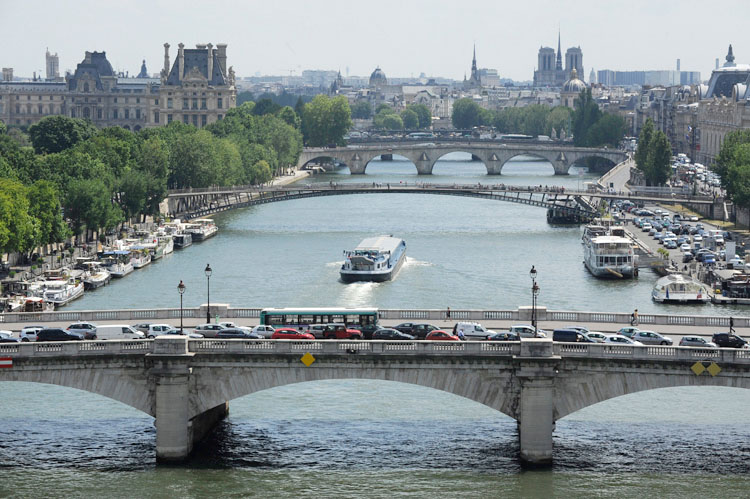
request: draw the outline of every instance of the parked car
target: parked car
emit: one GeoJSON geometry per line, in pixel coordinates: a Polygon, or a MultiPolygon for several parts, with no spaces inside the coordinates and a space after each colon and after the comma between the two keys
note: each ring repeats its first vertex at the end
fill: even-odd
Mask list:
{"type": "Polygon", "coordinates": [[[445,331],[437,329],[432,331],[426,335],[425,340],[432,341],[460,341],[459,337],[451,334],[445,331]]]}
{"type": "Polygon", "coordinates": [[[553,331],[553,341],[558,342],[567,342],[572,343],[577,342],[590,343],[594,343],[595,341],[591,339],[584,333],[575,329],[566,328],[562,329],[557,329],[553,331]]]}
{"type": "Polygon", "coordinates": [[[264,339],[260,334],[246,331],[246,330],[238,328],[224,328],[217,331],[215,338],[220,339],[264,339]]]}
{"type": "Polygon", "coordinates": [[[20,334],[20,338],[22,342],[36,341],[37,337],[37,332],[45,328],[44,326],[40,326],[26,326],[21,330],[20,334]]]}
{"type": "Polygon", "coordinates": [[[430,324],[423,323],[419,324],[413,324],[411,331],[407,333],[410,334],[418,339],[425,339],[427,335],[431,332],[439,329],[438,327],[430,324]]]}
{"type": "Polygon", "coordinates": [[[136,329],[147,334],[149,330],[149,326],[153,323],[145,322],[143,323],[139,323],[132,326],[136,329]]]}
{"type": "Polygon", "coordinates": [[[407,334],[400,331],[396,329],[390,328],[381,328],[376,330],[373,334],[372,339],[375,340],[414,340],[415,338],[413,335],[407,334]]]}
{"type": "Polygon", "coordinates": [[[531,338],[535,337],[539,338],[543,338],[547,336],[546,332],[536,327],[536,334],[533,326],[525,324],[520,324],[518,325],[513,325],[509,328],[509,332],[514,333],[523,338],[531,338]]]}
{"type": "Polygon", "coordinates": [[[70,332],[81,333],[86,340],[93,340],[97,339],[97,325],[93,323],[87,322],[77,322],[69,325],[66,329],[70,332]]]}
{"type": "Polygon", "coordinates": [[[58,341],[81,341],[85,338],[83,334],[77,332],[64,330],[60,328],[45,328],[37,332],[37,342],[58,341]]]}
{"type": "Polygon", "coordinates": [[[139,339],[143,339],[146,337],[144,333],[129,325],[123,324],[119,324],[117,325],[101,325],[97,327],[97,333],[96,331],[97,340],[116,340],[139,339]]]}
{"type": "Polygon", "coordinates": [[[276,329],[269,325],[259,325],[252,328],[251,332],[258,334],[265,338],[271,338],[276,329]]]}
{"type": "Polygon", "coordinates": [[[179,328],[175,328],[170,326],[172,328],[159,333],[159,335],[176,335],[187,336],[191,339],[200,339],[205,337],[202,334],[191,331],[185,330],[186,329],[180,330],[179,328]]]}
{"type": "Polygon", "coordinates": [[[607,336],[606,334],[601,332],[595,331],[590,331],[587,335],[588,337],[596,342],[601,343],[605,341],[607,336]]]}
{"type": "Polygon", "coordinates": [[[410,334],[413,326],[416,324],[411,322],[405,322],[407,323],[402,323],[395,326],[394,325],[394,329],[398,330],[404,333],[410,334]]]}
{"type": "Polygon", "coordinates": [[[632,326],[628,326],[621,328],[617,331],[616,335],[617,334],[631,338],[636,333],[641,330],[639,330],[639,328],[632,326]]]}
{"type": "Polygon", "coordinates": [[[304,340],[312,340],[316,338],[312,334],[301,331],[291,328],[280,328],[275,330],[270,339],[281,339],[304,340]]]}
{"type": "Polygon", "coordinates": [[[639,341],[636,341],[632,339],[625,336],[619,335],[610,335],[605,339],[604,343],[607,344],[632,345],[630,346],[641,346],[644,344],[639,341]]]}
{"type": "Polygon", "coordinates": [[[638,332],[634,333],[631,339],[635,341],[641,342],[642,344],[659,345],[673,345],[673,340],[658,333],[652,331],[640,330],[638,332]]]}
{"type": "MultiPolygon", "coordinates": [[[[154,338],[159,335],[163,334],[167,334],[171,331],[176,329],[172,325],[168,324],[149,324],[146,334],[147,338],[154,338]]],[[[179,330],[177,330],[177,331],[179,335],[179,330]]]]}
{"type": "Polygon", "coordinates": [[[679,346],[702,347],[714,347],[718,346],[714,343],[709,341],[702,337],[698,336],[683,336],[679,343],[679,346]]]}
{"type": "Polygon", "coordinates": [[[343,324],[328,324],[322,332],[324,339],[341,339],[362,340],[363,336],[362,332],[358,330],[349,328],[343,324]]]}
{"type": "Polygon", "coordinates": [[[520,341],[520,336],[517,334],[512,332],[508,332],[502,331],[504,332],[499,332],[489,335],[487,338],[488,341],[520,341]]]}
{"type": "Polygon", "coordinates": [[[227,328],[221,324],[207,323],[205,324],[200,324],[194,328],[194,332],[202,335],[207,338],[212,338],[217,337],[217,333],[222,330],[227,328]]]}
{"type": "Polygon", "coordinates": [[[712,336],[712,340],[718,347],[725,348],[747,348],[748,342],[743,338],[735,334],[727,332],[721,333],[716,333],[712,336]]]}
{"type": "Polygon", "coordinates": [[[453,329],[453,334],[459,337],[463,335],[466,340],[485,340],[490,335],[494,334],[496,332],[485,328],[481,324],[474,322],[457,322],[453,329]]]}
{"type": "Polygon", "coordinates": [[[12,336],[12,331],[0,330],[0,343],[17,343],[21,342],[21,339],[12,336]]]}

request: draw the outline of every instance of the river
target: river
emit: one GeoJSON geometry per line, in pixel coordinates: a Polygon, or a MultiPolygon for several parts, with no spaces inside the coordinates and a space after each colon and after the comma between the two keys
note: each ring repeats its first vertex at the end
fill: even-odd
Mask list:
{"type": "MultiPolygon", "coordinates": [[[[519,465],[516,425],[512,419],[469,400],[426,388],[379,381],[352,380],[306,383],[277,388],[230,401],[230,415],[185,467],[156,466],[154,419],[129,407],[93,394],[55,386],[0,382],[0,496],[203,497],[207,495],[281,497],[457,497],[519,496],[532,497],[740,497],[750,491],[750,391],[724,388],[674,388],[637,393],[603,402],[558,420],[554,437],[555,462],[551,470],[525,471],[519,465]]],[[[185,306],[204,304],[207,284],[202,268],[211,263],[211,301],[246,307],[309,305],[371,305],[383,308],[513,308],[528,304],[531,264],[537,268],[541,305],[553,309],[668,312],[671,308],[653,304],[648,297],[656,277],[644,271],[639,279],[621,282],[592,279],[581,262],[580,227],[549,227],[542,209],[508,203],[430,195],[359,195],[307,199],[242,209],[216,216],[220,235],[179,252],[75,302],[69,309],[179,307],[178,281],[186,282],[185,306]],[[336,280],[342,250],[353,247],[365,236],[391,232],[407,240],[409,260],[393,282],[343,285],[336,280]]],[[[406,161],[372,162],[365,177],[352,178],[345,169],[310,179],[315,182],[396,182],[554,184],[571,188],[596,177],[588,174],[554,178],[550,164],[520,160],[507,165],[501,177],[485,177],[483,165],[454,154],[436,165],[433,177],[417,177],[415,167],[406,161]]],[[[724,309],[709,306],[679,307],[681,313],[721,314],[724,309]]]]}

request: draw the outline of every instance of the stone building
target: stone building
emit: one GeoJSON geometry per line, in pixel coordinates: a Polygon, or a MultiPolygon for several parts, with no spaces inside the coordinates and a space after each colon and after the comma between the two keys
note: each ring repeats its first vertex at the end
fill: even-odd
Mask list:
{"type": "Polygon", "coordinates": [[[563,84],[560,94],[560,101],[561,105],[573,109],[575,108],[575,102],[579,97],[581,92],[587,88],[585,83],[578,78],[577,70],[573,68],[570,74],[570,79],[563,84]]]}
{"type": "Polygon", "coordinates": [[[558,45],[557,52],[550,47],[540,47],[538,54],[537,68],[534,72],[533,85],[536,87],[561,87],[567,80],[572,70],[575,69],[578,75],[578,78],[582,80],[584,76],[583,59],[582,50],[578,47],[572,47],[568,49],[565,54],[565,66],[563,69],[563,60],[562,56],[560,34],[558,34],[558,45]]]}
{"type": "Polygon", "coordinates": [[[211,45],[198,45],[196,49],[184,50],[181,43],[178,59],[169,71],[168,43],[165,47],[165,67],[161,78],[148,78],[144,63],[138,78],[126,78],[114,71],[104,52],[86,52],[83,61],[78,64],[74,73],[66,76],[65,81],[13,81],[12,70],[4,71],[4,81],[0,82],[0,120],[11,126],[29,126],[46,116],[55,115],[89,119],[99,127],[117,126],[136,131],[143,128],[164,125],[175,119],[201,127],[222,118],[228,109],[236,106],[236,94],[233,69],[226,67],[226,44],[219,44],[215,50],[211,45]]]}

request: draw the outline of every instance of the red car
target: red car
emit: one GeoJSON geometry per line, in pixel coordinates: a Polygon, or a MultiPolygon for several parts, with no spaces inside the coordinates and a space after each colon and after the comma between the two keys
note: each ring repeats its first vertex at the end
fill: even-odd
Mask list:
{"type": "Polygon", "coordinates": [[[279,328],[272,334],[271,339],[277,339],[308,340],[313,340],[315,339],[313,335],[309,333],[307,333],[290,328],[279,328]]]}
{"type": "Polygon", "coordinates": [[[460,341],[459,336],[452,335],[445,331],[441,330],[432,330],[425,338],[425,340],[436,341],[460,341]]]}
{"type": "Polygon", "coordinates": [[[350,329],[343,325],[328,325],[323,332],[324,338],[329,339],[341,339],[362,340],[363,338],[361,331],[354,329],[350,329]]]}

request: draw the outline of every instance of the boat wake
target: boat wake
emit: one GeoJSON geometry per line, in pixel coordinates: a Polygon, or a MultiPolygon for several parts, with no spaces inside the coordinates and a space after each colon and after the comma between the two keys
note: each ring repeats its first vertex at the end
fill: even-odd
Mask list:
{"type": "Polygon", "coordinates": [[[412,257],[406,256],[406,258],[402,267],[402,268],[413,267],[430,267],[435,265],[430,262],[418,260],[412,257]]]}
{"type": "Polygon", "coordinates": [[[344,263],[344,261],[339,261],[335,262],[330,262],[325,264],[325,267],[330,268],[340,268],[344,263]]]}
{"type": "Polygon", "coordinates": [[[372,296],[375,289],[383,283],[379,283],[366,281],[356,282],[346,284],[341,294],[340,301],[344,306],[351,307],[367,307],[372,305],[372,296]]]}

